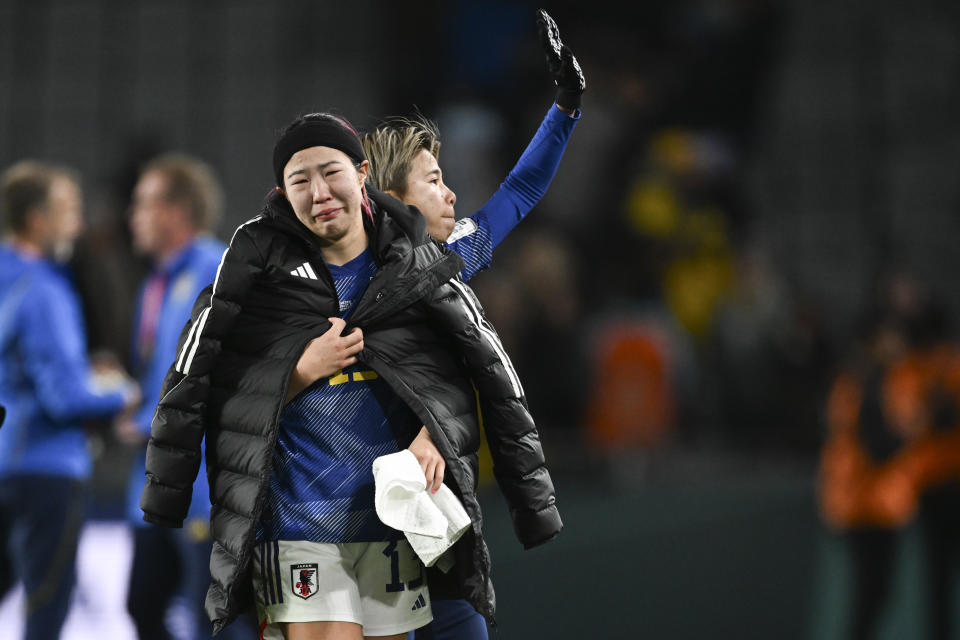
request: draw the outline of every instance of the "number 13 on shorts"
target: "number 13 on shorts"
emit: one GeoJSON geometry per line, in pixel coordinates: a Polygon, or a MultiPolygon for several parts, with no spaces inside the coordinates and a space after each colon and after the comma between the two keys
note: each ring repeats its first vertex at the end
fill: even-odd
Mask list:
{"type": "Polygon", "coordinates": [[[407,590],[417,590],[421,588],[424,582],[424,571],[422,563],[417,563],[418,573],[416,578],[406,583],[402,582],[400,578],[400,555],[398,551],[398,546],[396,541],[392,541],[387,544],[382,553],[390,560],[390,582],[386,584],[386,592],[391,593],[407,590]]]}

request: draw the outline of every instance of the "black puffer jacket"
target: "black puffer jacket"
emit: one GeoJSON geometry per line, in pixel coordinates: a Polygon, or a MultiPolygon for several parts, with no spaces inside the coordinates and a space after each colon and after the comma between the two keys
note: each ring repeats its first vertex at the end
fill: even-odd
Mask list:
{"type": "MultiPolygon", "coordinates": [[[[205,606],[217,632],[253,603],[250,561],[257,526],[268,490],[272,456],[289,377],[307,343],[330,328],[326,318],[338,315],[338,301],[331,277],[311,232],[299,223],[283,196],[273,193],[260,215],[237,228],[213,287],[199,296],[191,325],[183,333],[177,359],[165,379],[147,451],[147,481],[141,501],[146,521],[180,527],[188,509],[204,436],[211,494],[212,580],[205,606]],[[290,274],[306,262],[312,265],[316,280],[290,274]]],[[[477,499],[478,401],[499,484],[508,502],[518,538],[527,549],[555,537],[562,527],[540,442],[515,371],[471,290],[456,278],[463,261],[428,238],[420,212],[374,190],[374,221],[366,227],[379,270],[359,302],[345,331],[356,325],[363,329],[365,347],[358,360],[378,373],[421,419],[447,464],[445,482],[461,497],[473,527],[455,546],[456,566],[443,582],[456,585],[457,593],[442,593],[440,597],[465,597],[490,621],[495,609],[488,551],[482,536],[482,517],[477,499]]]]}

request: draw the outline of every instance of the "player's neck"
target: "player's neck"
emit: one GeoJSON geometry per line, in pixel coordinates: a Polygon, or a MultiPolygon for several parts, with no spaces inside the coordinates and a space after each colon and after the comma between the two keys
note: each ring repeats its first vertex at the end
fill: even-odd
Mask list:
{"type": "Polygon", "coordinates": [[[358,227],[353,229],[338,240],[330,244],[321,247],[321,253],[328,264],[336,266],[341,266],[349,262],[359,256],[367,247],[369,243],[369,239],[362,224],[358,227]]]}
{"type": "Polygon", "coordinates": [[[44,247],[41,243],[26,235],[20,234],[12,234],[9,239],[10,244],[19,254],[33,258],[43,258],[46,254],[44,247]]]}
{"type": "Polygon", "coordinates": [[[196,234],[192,231],[188,232],[184,232],[171,236],[155,254],[155,260],[157,265],[166,265],[184,250],[193,240],[196,234]]]}

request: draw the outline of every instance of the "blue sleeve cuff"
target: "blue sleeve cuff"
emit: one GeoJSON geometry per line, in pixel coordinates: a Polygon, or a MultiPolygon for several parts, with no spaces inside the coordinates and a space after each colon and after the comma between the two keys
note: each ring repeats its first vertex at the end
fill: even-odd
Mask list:
{"type": "Polygon", "coordinates": [[[120,391],[111,391],[111,392],[100,395],[101,401],[101,412],[104,417],[109,417],[122,411],[126,402],[126,397],[124,393],[120,391]]]}

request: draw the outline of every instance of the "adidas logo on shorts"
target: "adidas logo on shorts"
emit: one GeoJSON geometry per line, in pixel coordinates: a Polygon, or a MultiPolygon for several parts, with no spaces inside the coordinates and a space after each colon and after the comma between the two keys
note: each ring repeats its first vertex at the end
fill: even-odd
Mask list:
{"type": "Polygon", "coordinates": [[[414,604],[411,608],[411,611],[415,611],[420,609],[426,606],[425,598],[421,592],[418,597],[414,604]]]}

